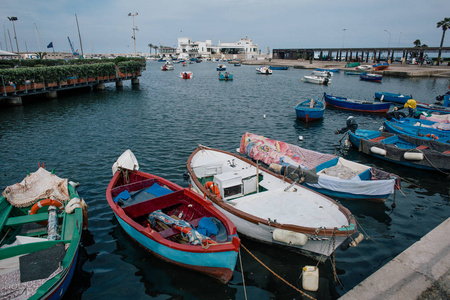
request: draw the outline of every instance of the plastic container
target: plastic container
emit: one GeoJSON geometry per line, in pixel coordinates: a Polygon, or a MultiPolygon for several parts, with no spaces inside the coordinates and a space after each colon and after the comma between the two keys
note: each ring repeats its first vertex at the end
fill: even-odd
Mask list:
{"type": "Polygon", "coordinates": [[[319,270],[317,267],[313,266],[304,266],[302,272],[302,285],[304,290],[311,291],[317,291],[319,287],[319,270]]]}

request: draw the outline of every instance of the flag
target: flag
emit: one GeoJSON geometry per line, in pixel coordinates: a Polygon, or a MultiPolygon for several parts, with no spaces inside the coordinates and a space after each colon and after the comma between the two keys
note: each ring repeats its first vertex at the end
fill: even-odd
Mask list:
{"type": "Polygon", "coordinates": [[[53,44],[51,41],[47,46],[47,48],[53,48],[53,44]]]}

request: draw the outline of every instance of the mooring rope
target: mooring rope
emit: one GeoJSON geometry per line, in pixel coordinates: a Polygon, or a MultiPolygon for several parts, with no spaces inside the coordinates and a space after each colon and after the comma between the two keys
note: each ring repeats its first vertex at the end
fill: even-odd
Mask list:
{"type": "Polygon", "coordinates": [[[239,247],[239,253],[238,251],[239,256],[241,272],[243,284],[244,292],[244,296],[246,300],[247,300],[247,296],[245,282],[243,266],[242,261],[241,252],[239,247]]]}
{"type": "Polygon", "coordinates": [[[302,291],[287,281],[277,274],[267,266],[252,253],[241,243],[241,247],[242,247],[258,262],[275,276],[282,281],[292,288],[308,298],[313,300],[317,300],[316,299],[302,291]]]}

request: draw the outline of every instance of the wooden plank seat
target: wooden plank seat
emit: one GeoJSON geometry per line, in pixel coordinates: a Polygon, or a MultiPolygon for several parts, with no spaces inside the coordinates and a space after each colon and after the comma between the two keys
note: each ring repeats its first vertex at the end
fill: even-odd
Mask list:
{"type": "Polygon", "coordinates": [[[184,198],[184,190],[179,190],[169,194],[154,198],[150,200],[134,204],[123,208],[124,212],[132,219],[147,215],[151,212],[159,209],[163,209],[174,205],[183,202],[179,200],[184,198]]]}
{"type": "Polygon", "coordinates": [[[381,136],[368,140],[371,142],[377,142],[382,140],[386,138],[387,137],[381,136]]]}
{"type": "Polygon", "coordinates": [[[153,183],[157,182],[157,179],[151,178],[153,179],[149,179],[137,182],[124,185],[115,188],[111,190],[111,193],[113,197],[115,197],[125,190],[128,190],[129,192],[138,191],[145,188],[149,187],[154,184],[153,183]]]}
{"type": "Polygon", "coordinates": [[[48,219],[48,212],[42,212],[44,213],[40,213],[32,215],[25,215],[13,217],[8,218],[5,224],[5,226],[12,226],[25,224],[35,222],[47,221],[48,219]]]}
{"type": "Polygon", "coordinates": [[[417,147],[416,148],[416,149],[421,150],[428,149],[429,147],[425,145],[421,145],[417,147]]]}

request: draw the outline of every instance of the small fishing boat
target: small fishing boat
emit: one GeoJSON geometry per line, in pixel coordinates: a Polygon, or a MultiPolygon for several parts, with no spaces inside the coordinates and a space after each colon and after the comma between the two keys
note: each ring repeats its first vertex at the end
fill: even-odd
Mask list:
{"type": "Polygon", "coordinates": [[[375,97],[376,99],[380,99],[382,101],[387,101],[401,104],[405,104],[407,100],[412,99],[412,96],[395,93],[383,92],[375,92],[375,97]]]}
{"type": "Polygon", "coordinates": [[[332,72],[335,73],[339,72],[339,69],[337,68],[315,68],[316,71],[328,72],[332,72]]]}
{"type": "Polygon", "coordinates": [[[381,83],[382,79],[382,75],[374,74],[370,74],[370,73],[368,74],[361,74],[360,76],[360,80],[366,81],[377,82],[381,83]]]}
{"type": "Polygon", "coordinates": [[[237,237],[235,225],[208,201],[196,193],[155,175],[139,171],[139,165],[133,153],[127,149],[113,165],[113,176],[107,188],[106,195],[107,201],[123,230],[140,245],[163,260],[213,277],[224,283],[228,282],[232,277],[236,262],[241,239],[237,237]]]}
{"type": "Polygon", "coordinates": [[[372,66],[375,71],[385,70],[389,68],[389,63],[385,62],[383,63],[379,63],[375,64],[372,66]]]}
{"type": "Polygon", "coordinates": [[[311,76],[305,75],[302,80],[303,81],[310,83],[322,85],[327,85],[331,84],[331,77],[321,76],[309,75],[311,76]]]}
{"type": "Polygon", "coordinates": [[[348,75],[356,75],[360,76],[358,75],[364,75],[368,73],[366,72],[358,72],[346,71],[345,74],[348,75]]]}
{"type": "Polygon", "coordinates": [[[365,71],[373,69],[372,65],[360,65],[355,68],[356,70],[365,71]]]}
{"type": "Polygon", "coordinates": [[[387,113],[390,107],[390,103],[386,102],[376,102],[363,100],[351,99],[344,97],[340,97],[328,95],[324,92],[324,98],[327,105],[340,109],[362,112],[373,113],[387,113]]]}
{"type": "Polygon", "coordinates": [[[270,69],[273,70],[288,70],[291,68],[288,66],[270,66],[270,69]]]}
{"type": "Polygon", "coordinates": [[[331,199],[309,189],[281,175],[272,172],[245,158],[233,153],[209,148],[200,145],[190,156],[187,163],[187,167],[193,189],[205,196],[227,216],[231,219],[236,226],[239,233],[265,243],[284,246],[320,261],[324,261],[340,246],[343,251],[350,246],[355,246],[363,237],[357,230],[355,220],[350,211],[331,199]]]}
{"type": "Polygon", "coordinates": [[[450,114],[422,114],[421,116],[420,114],[420,119],[427,120],[435,122],[446,123],[450,123],[450,114]]]}
{"type": "Polygon", "coordinates": [[[6,187],[0,198],[0,230],[1,234],[0,247],[0,294],[2,299],[61,299],[67,290],[75,272],[82,234],[82,230],[87,228],[87,206],[77,193],[76,188],[77,184],[59,177],[52,172],[47,171],[44,167],[40,167],[37,171],[26,176],[22,182],[6,187]]]}
{"type": "Polygon", "coordinates": [[[229,81],[233,80],[233,73],[229,72],[223,72],[225,73],[219,72],[219,80],[222,81],[229,81]]]}
{"type": "Polygon", "coordinates": [[[362,152],[369,155],[394,163],[410,167],[421,169],[445,172],[450,172],[450,145],[433,140],[426,140],[421,138],[404,135],[400,135],[384,132],[369,130],[356,129],[355,133],[350,132],[349,137],[351,144],[358,148],[362,152]]]}
{"type": "Polygon", "coordinates": [[[295,108],[297,118],[306,122],[307,123],[311,121],[320,120],[318,119],[324,118],[323,117],[325,110],[325,103],[322,101],[311,99],[310,100],[306,100],[299,103],[295,108]]]}
{"type": "Polygon", "coordinates": [[[234,66],[239,66],[243,65],[239,62],[240,63],[234,63],[234,66]]]}
{"type": "Polygon", "coordinates": [[[322,71],[314,70],[313,72],[312,70],[311,76],[325,77],[330,78],[333,76],[333,73],[329,71],[322,71]]]}
{"type": "Polygon", "coordinates": [[[225,71],[227,67],[225,65],[221,64],[220,63],[216,69],[218,71],[225,71]]]}
{"type": "Polygon", "coordinates": [[[241,139],[240,153],[245,155],[256,161],[260,161],[269,166],[270,169],[288,177],[299,176],[299,178],[304,178],[302,185],[328,196],[348,199],[361,200],[368,200],[378,202],[385,202],[388,197],[394,193],[395,188],[399,187],[400,180],[398,176],[378,169],[344,159],[344,158],[329,154],[322,153],[310,150],[294,145],[246,132],[241,139]]]}
{"type": "Polygon", "coordinates": [[[192,79],[193,77],[193,72],[189,71],[184,71],[186,72],[180,72],[180,78],[187,79],[192,79]]]}
{"type": "Polygon", "coordinates": [[[263,66],[256,68],[256,72],[257,74],[270,75],[272,74],[272,70],[267,66],[263,66]]]}
{"type": "Polygon", "coordinates": [[[393,119],[389,120],[385,120],[383,124],[383,130],[389,132],[397,134],[401,134],[423,138],[429,138],[433,139],[438,140],[444,143],[450,143],[450,124],[446,123],[434,122],[429,120],[425,120],[410,118],[402,118],[399,120],[393,119]]]}
{"type": "Polygon", "coordinates": [[[170,61],[166,61],[166,62],[162,67],[161,65],[161,70],[163,71],[167,71],[174,70],[174,67],[172,62],[170,61]]]}
{"type": "Polygon", "coordinates": [[[354,68],[360,66],[360,63],[358,62],[350,62],[346,64],[345,67],[346,68],[354,68]]]}
{"type": "Polygon", "coordinates": [[[419,111],[421,111],[431,113],[450,114],[450,107],[440,106],[442,105],[431,104],[421,103],[417,103],[417,105],[416,109],[419,111]]]}

